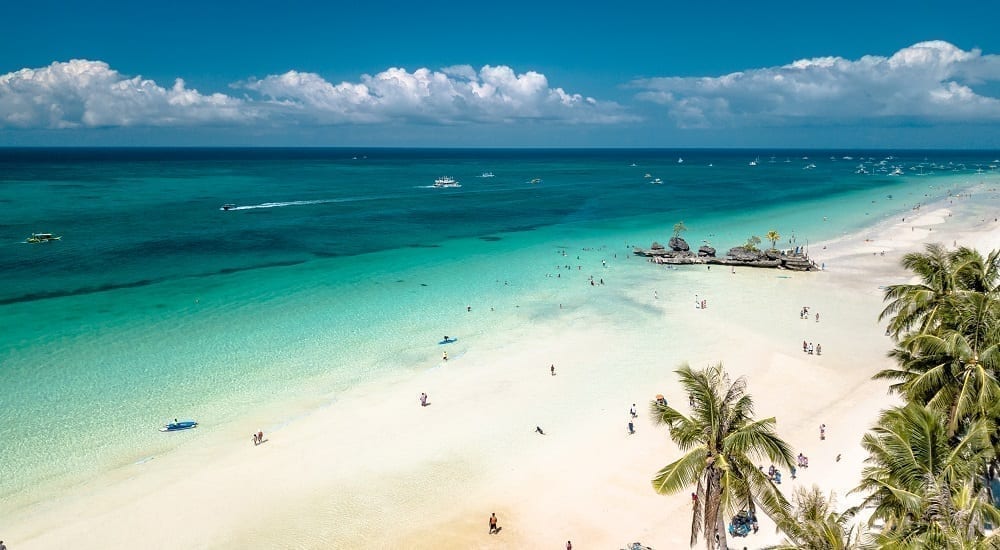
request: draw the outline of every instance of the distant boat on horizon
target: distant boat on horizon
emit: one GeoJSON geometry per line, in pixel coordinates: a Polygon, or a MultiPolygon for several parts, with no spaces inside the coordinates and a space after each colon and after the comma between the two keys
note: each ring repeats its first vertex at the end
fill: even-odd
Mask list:
{"type": "Polygon", "coordinates": [[[758,157],[753,160],[749,162],[749,166],[758,166],[759,161],[759,157],[758,157]]]}

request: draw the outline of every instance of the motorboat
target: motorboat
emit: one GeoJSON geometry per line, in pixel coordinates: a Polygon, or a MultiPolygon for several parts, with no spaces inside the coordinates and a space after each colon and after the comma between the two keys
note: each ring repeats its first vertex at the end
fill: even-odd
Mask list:
{"type": "Polygon", "coordinates": [[[232,210],[236,208],[236,206],[237,205],[228,203],[223,205],[219,208],[221,209],[219,210],[226,211],[232,210]]]}
{"type": "Polygon", "coordinates": [[[537,184],[542,182],[543,181],[539,178],[535,178],[529,181],[530,184],[537,184]]]}
{"type": "Polygon", "coordinates": [[[491,178],[495,177],[494,173],[490,172],[484,172],[478,177],[483,178],[491,178]]]}
{"type": "Polygon", "coordinates": [[[32,233],[32,235],[27,238],[25,242],[33,244],[49,242],[61,240],[61,236],[55,236],[50,233],[32,233]]]}
{"type": "Polygon", "coordinates": [[[160,428],[159,431],[163,432],[167,432],[180,431],[194,428],[198,426],[197,422],[193,420],[187,420],[179,421],[175,419],[175,421],[167,424],[160,428]]]}
{"type": "Polygon", "coordinates": [[[678,164],[682,164],[684,162],[683,158],[679,157],[677,161],[678,164]]]}
{"type": "Polygon", "coordinates": [[[656,178],[651,181],[652,184],[660,185],[664,182],[660,179],[662,178],[656,178]]]}
{"type": "Polygon", "coordinates": [[[453,178],[449,176],[443,176],[436,179],[432,187],[439,188],[454,188],[461,187],[461,184],[453,178]]]}
{"type": "Polygon", "coordinates": [[[647,178],[652,178],[652,175],[649,173],[645,173],[643,177],[649,179],[647,178]]]}

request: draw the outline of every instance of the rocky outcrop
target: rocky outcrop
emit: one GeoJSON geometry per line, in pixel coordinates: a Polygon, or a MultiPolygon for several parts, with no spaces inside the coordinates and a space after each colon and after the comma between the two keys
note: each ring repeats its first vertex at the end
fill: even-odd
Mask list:
{"type": "Polygon", "coordinates": [[[669,240],[668,244],[671,249],[678,252],[686,252],[690,250],[690,247],[686,241],[682,238],[678,236],[674,236],[669,240]]]}
{"type": "Polygon", "coordinates": [[[800,271],[818,271],[819,267],[807,255],[770,249],[764,251],[756,250],[748,250],[742,246],[730,248],[723,257],[716,257],[716,249],[707,245],[700,246],[696,253],[691,251],[685,241],[677,237],[670,240],[668,249],[654,242],[650,249],[634,248],[633,254],[646,257],[653,263],[679,265],[704,264],[767,268],[779,268],[800,271]]]}
{"type": "Polygon", "coordinates": [[[757,251],[749,250],[743,247],[732,247],[726,254],[726,258],[743,262],[748,262],[759,261],[762,257],[761,253],[757,251]]]}

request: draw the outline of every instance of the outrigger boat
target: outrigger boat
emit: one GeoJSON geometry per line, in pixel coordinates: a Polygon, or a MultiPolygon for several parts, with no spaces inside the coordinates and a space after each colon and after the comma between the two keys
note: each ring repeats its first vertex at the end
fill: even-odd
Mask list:
{"type": "Polygon", "coordinates": [[[55,236],[50,233],[34,233],[24,242],[34,244],[55,241],[61,239],[61,236],[55,236]]]}
{"type": "Polygon", "coordinates": [[[194,428],[198,426],[198,422],[191,420],[177,421],[175,418],[175,422],[166,424],[158,430],[164,432],[168,432],[179,431],[194,428]]]}

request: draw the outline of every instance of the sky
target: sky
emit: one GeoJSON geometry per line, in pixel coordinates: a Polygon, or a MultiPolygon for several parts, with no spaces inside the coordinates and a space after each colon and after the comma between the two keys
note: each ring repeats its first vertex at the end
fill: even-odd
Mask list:
{"type": "Polygon", "coordinates": [[[671,147],[1000,148],[1000,3],[979,1],[785,2],[526,2],[264,2],[95,0],[91,2],[36,0],[3,6],[4,32],[0,34],[0,146],[174,146],[671,147]]]}

